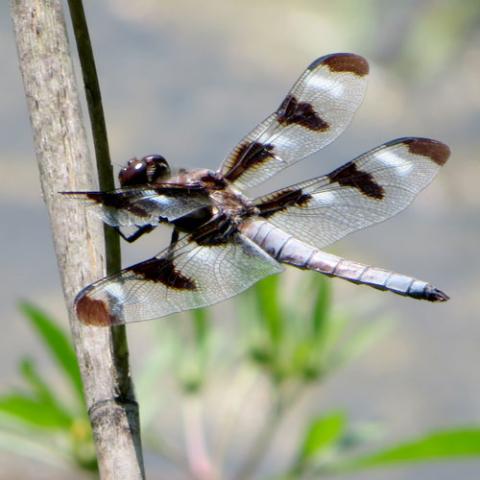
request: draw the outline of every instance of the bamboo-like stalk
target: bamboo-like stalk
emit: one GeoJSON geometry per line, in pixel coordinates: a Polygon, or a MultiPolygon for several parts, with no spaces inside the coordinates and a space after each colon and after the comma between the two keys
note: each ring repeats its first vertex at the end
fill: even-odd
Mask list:
{"type": "Polygon", "coordinates": [[[81,288],[105,274],[105,256],[101,223],[92,219],[76,203],[62,197],[58,192],[67,191],[90,190],[94,185],[92,169],[69,48],[61,0],[11,0],[11,10],[20,65],[34,137],[35,152],[39,166],[42,191],[48,209],[59,270],[69,315],[70,325],[84,385],[85,396],[94,434],[101,479],[144,479],[138,410],[128,369],[128,351],[125,338],[109,329],[83,326],[73,312],[73,298],[81,288]]]}
{"type": "MultiPolygon", "coordinates": [[[[68,0],[69,8],[80,62],[92,132],[99,183],[99,189],[103,191],[113,190],[115,186],[114,182],[108,142],[107,132],[99,83],[89,33],[82,0],[68,0]]],[[[107,253],[106,258],[106,270],[108,274],[117,272],[121,268],[119,234],[108,225],[104,225],[105,240],[107,253]]]]}

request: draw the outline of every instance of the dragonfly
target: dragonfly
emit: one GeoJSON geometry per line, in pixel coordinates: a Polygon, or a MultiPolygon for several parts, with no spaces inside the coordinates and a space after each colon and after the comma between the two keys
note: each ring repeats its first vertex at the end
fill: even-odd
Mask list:
{"type": "Polygon", "coordinates": [[[419,192],[427,186],[450,155],[449,146],[433,139],[418,137],[405,137],[387,142],[359,156],[326,175],[298,183],[254,199],[247,197],[245,191],[262,183],[277,173],[328,145],[347,127],[365,94],[369,65],[363,57],[350,53],[337,53],[320,57],[308,66],[277,109],[243,138],[217,169],[171,169],[164,157],[158,154],[132,159],[119,172],[120,188],[110,191],[65,192],[85,203],[126,240],[132,242],[164,223],[173,227],[170,245],[157,255],[97,281],[83,289],[76,297],[75,306],[79,320],[89,325],[110,326],[158,318],[178,312],[214,304],[238,294],[265,277],[282,272],[287,265],[410,297],[433,302],[445,302],[449,297],[444,292],[425,281],[330,254],[321,249],[350,233],[390,218],[407,207],[419,192]]]}

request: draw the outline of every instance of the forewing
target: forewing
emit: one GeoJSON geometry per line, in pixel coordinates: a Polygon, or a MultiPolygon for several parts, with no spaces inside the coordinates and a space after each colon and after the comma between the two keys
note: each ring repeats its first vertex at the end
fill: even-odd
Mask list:
{"type": "Polygon", "coordinates": [[[186,237],[157,256],[126,269],[117,274],[101,280],[84,289],[76,298],[76,310],[79,317],[84,323],[107,326],[159,318],[173,313],[213,304],[231,297],[243,291],[262,278],[282,271],[281,265],[247,238],[239,234],[233,234],[228,241],[201,245],[186,237]]]}
{"type": "Polygon", "coordinates": [[[64,192],[69,196],[80,199],[106,223],[112,226],[124,227],[131,226],[157,225],[162,221],[172,221],[210,204],[208,193],[202,189],[174,187],[168,186],[164,187],[158,186],[154,188],[147,187],[135,188],[124,188],[109,192],[64,192]]]}
{"type": "Polygon", "coordinates": [[[221,166],[220,171],[225,177],[239,188],[251,187],[264,181],[282,169],[321,149],[334,140],[346,128],[363,99],[366,87],[366,77],[369,69],[367,61],[358,55],[346,53],[338,53],[319,58],[308,67],[292,88],[278,109],[251,132],[238,144],[221,166]]]}
{"type": "Polygon", "coordinates": [[[268,219],[271,223],[310,245],[320,248],[332,243],[351,232],[382,221],[396,214],[408,206],[419,192],[428,185],[449,156],[450,152],[449,147],[435,140],[411,137],[394,140],[376,148],[356,158],[328,175],[292,186],[260,198],[255,201],[262,217],[268,219]]]}

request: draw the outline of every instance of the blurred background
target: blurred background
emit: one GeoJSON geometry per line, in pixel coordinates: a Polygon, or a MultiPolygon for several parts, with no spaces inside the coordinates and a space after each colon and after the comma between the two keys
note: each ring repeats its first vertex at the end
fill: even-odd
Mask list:
{"type": "MultiPolygon", "coordinates": [[[[364,55],[370,63],[370,79],[366,98],[349,129],[331,146],[273,179],[261,192],[325,173],[365,151],[393,138],[412,135],[436,138],[450,145],[453,155],[434,182],[407,211],[385,223],[352,235],[334,245],[329,251],[356,260],[409,274],[433,283],[451,295],[449,303],[437,305],[414,301],[333,280],[333,304],[361,324],[379,316],[396,320],[390,332],[356,360],[302,400],[272,448],[265,469],[283,460],[304,415],[313,410],[338,408],[347,411],[352,421],[377,423],[385,429],[387,442],[410,438],[429,430],[480,423],[480,329],[479,306],[480,162],[480,5],[478,0],[336,1],[301,1],[150,0],[106,0],[102,2],[84,1],[100,78],[113,162],[120,166],[131,157],[160,152],[175,166],[216,168],[241,137],[277,107],[296,78],[315,57],[343,50],[364,55]]],[[[0,262],[3,280],[0,295],[1,336],[0,393],[18,385],[17,361],[27,351],[46,375],[54,379],[59,376],[16,306],[19,299],[28,299],[67,324],[46,211],[41,197],[30,129],[7,3],[0,4],[0,56],[2,71],[0,106],[0,218],[0,262]]],[[[480,460],[459,463],[420,465],[341,478],[367,479],[442,480],[453,478],[479,478],[480,460]]],[[[187,321],[179,316],[128,327],[134,378],[155,348],[161,325],[187,321]]],[[[0,453],[0,478],[65,478],[55,468],[0,453]]],[[[160,251],[167,238],[166,230],[123,248],[125,266],[160,251]]],[[[262,414],[262,388],[246,405],[238,435],[245,439],[262,414]]],[[[230,315],[234,304],[230,301],[212,309],[218,336],[236,330],[230,315]]],[[[151,420],[176,436],[182,413],[162,402],[164,412],[151,420]]],[[[208,411],[225,401],[227,378],[213,380],[206,401],[208,411]]],[[[153,455],[147,455],[147,470],[152,478],[184,478],[162,475],[162,463],[153,455]]],[[[165,387],[158,378],[159,403],[165,387]]]]}

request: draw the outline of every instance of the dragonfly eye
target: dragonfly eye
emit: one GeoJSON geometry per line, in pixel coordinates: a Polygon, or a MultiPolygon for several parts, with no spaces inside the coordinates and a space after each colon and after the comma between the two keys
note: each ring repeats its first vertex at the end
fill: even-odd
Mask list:
{"type": "Polygon", "coordinates": [[[168,178],[171,173],[169,165],[165,158],[162,156],[157,154],[154,154],[143,157],[142,161],[144,161],[146,165],[148,181],[150,183],[168,178]]]}
{"type": "Polygon", "coordinates": [[[121,187],[144,185],[144,184],[148,183],[147,170],[147,166],[146,162],[142,159],[140,160],[135,158],[128,161],[127,166],[121,169],[119,173],[119,180],[121,187]]]}

